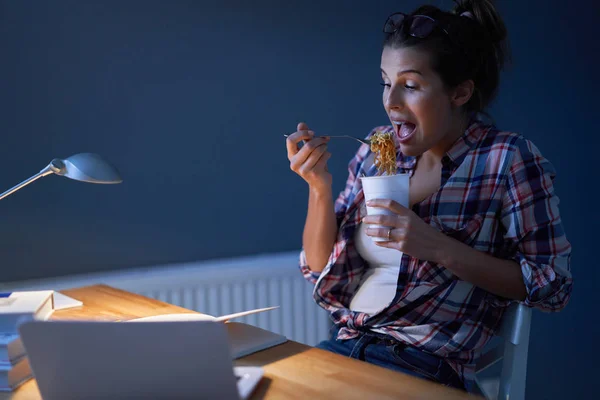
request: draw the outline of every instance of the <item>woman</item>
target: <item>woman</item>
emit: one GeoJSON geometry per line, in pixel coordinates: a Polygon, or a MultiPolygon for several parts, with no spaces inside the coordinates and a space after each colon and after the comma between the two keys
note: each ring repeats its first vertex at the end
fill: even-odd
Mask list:
{"type": "Polygon", "coordinates": [[[332,193],[332,178],[327,169],[327,137],[318,137],[302,122],[286,142],[291,168],[309,184],[309,203],[300,262],[305,277],[316,284],[313,297],[320,306],[329,311],[335,325],[331,338],[318,347],[468,391],[473,389],[474,363],[480,351],[494,334],[507,306],[516,301],[546,311],[558,311],[566,305],[571,294],[570,247],[562,226],[553,185],[555,170],[530,141],[515,133],[501,131],[477,118],[494,98],[504,57],[506,30],[492,3],[487,0],[460,1],[451,13],[426,5],[409,14],[394,13],[386,22],[381,64],[384,106],[392,125],[372,130],[395,133],[398,173],[410,173],[410,210],[389,199],[377,199],[368,205],[392,210],[392,216],[367,216],[359,176],[377,173],[369,146],[363,144],[350,164],[346,186],[335,202],[332,193]],[[384,242],[372,242],[373,237],[386,238],[384,242]]]}

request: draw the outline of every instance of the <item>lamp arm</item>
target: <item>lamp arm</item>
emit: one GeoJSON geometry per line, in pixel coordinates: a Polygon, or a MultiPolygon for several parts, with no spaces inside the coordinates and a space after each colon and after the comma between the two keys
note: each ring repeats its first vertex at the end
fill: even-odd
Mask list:
{"type": "Polygon", "coordinates": [[[38,173],[18,184],[12,188],[6,191],[0,195],[0,200],[1,200],[22,188],[26,186],[40,178],[54,173],[60,172],[60,168],[54,165],[55,160],[52,162],[38,173]]]}

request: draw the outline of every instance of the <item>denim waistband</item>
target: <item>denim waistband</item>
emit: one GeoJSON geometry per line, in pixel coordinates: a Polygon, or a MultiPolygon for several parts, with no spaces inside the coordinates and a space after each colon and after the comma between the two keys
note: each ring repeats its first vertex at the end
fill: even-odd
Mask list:
{"type": "MultiPolygon", "coordinates": [[[[433,362],[441,359],[445,361],[444,358],[427,352],[423,350],[385,334],[368,330],[363,328],[358,330],[359,336],[353,339],[356,340],[360,340],[363,345],[372,344],[382,344],[388,346],[395,346],[397,351],[402,351],[406,349],[411,349],[420,352],[423,357],[429,357],[433,362]]],[[[333,338],[336,338],[340,327],[335,327],[333,338]]]]}

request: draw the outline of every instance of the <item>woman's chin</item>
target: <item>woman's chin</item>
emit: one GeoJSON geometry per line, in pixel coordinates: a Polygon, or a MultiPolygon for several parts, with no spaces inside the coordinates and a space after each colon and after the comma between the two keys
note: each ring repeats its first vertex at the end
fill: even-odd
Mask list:
{"type": "Polygon", "coordinates": [[[413,157],[420,156],[423,152],[422,150],[414,146],[400,144],[400,149],[403,155],[413,157]]]}

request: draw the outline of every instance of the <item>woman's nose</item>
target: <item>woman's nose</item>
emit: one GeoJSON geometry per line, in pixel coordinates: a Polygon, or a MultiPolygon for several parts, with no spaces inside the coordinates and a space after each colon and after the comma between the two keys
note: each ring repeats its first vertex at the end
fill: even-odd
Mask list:
{"type": "Polygon", "coordinates": [[[387,109],[402,109],[404,106],[404,100],[402,92],[401,87],[397,86],[391,86],[387,93],[387,97],[385,100],[385,105],[387,109]]]}

